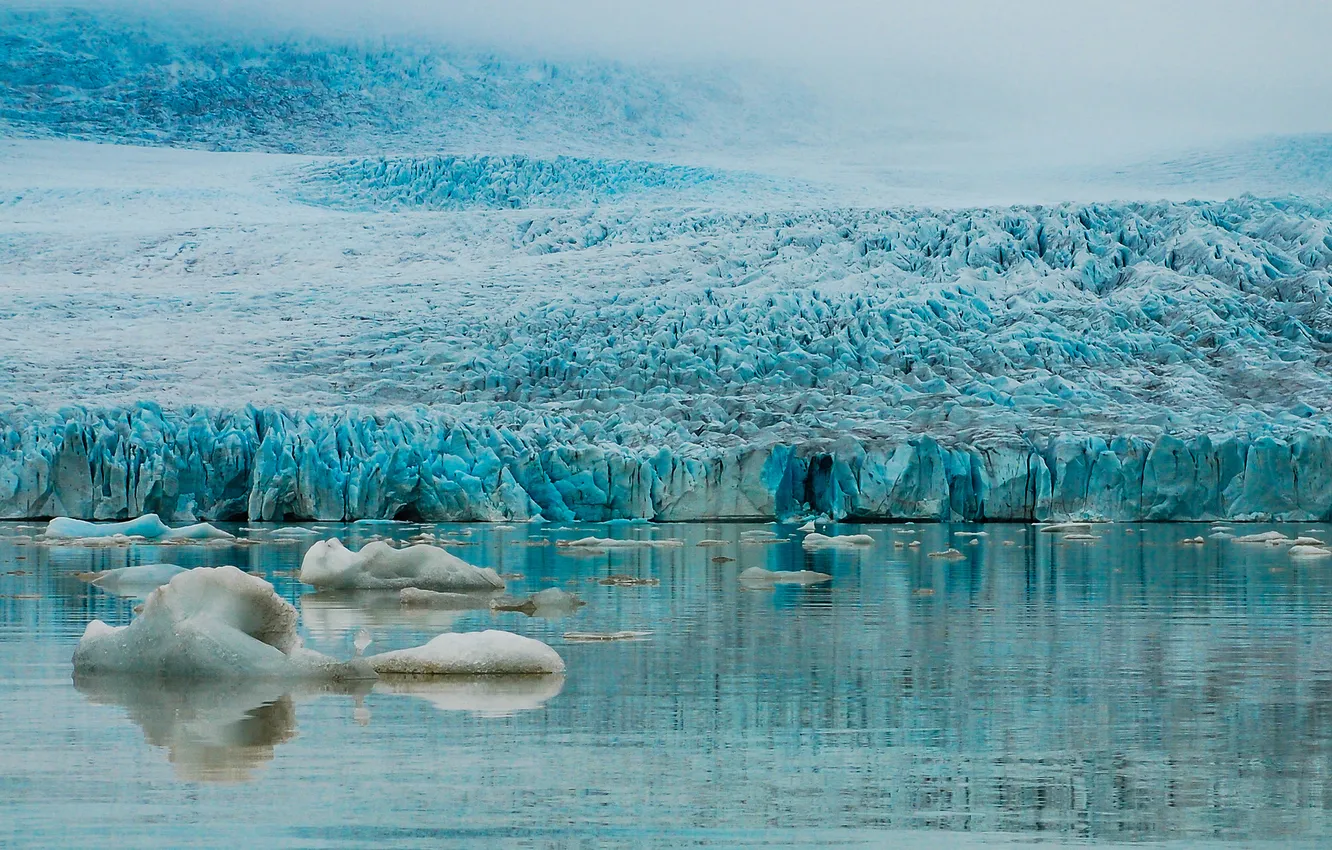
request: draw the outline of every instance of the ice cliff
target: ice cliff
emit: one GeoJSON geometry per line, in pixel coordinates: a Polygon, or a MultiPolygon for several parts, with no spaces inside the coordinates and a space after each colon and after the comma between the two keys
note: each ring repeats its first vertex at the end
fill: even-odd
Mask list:
{"type": "Polygon", "coordinates": [[[821,513],[836,517],[915,519],[1321,519],[1332,516],[1332,435],[1324,425],[1283,435],[1108,436],[1062,435],[1032,438],[998,432],[955,443],[930,436],[796,441],[758,440],[751,444],[636,448],[591,442],[544,442],[540,433],[515,433],[427,412],[379,415],[313,414],[298,419],[273,411],[167,413],[142,407],[118,412],[73,411],[4,429],[5,453],[0,458],[0,517],[71,515],[108,519],[153,512],[180,521],[203,518],[271,520],[412,517],[434,520],[602,520],[626,517],[676,521],[721,517],[769,518],[821,513]]]}

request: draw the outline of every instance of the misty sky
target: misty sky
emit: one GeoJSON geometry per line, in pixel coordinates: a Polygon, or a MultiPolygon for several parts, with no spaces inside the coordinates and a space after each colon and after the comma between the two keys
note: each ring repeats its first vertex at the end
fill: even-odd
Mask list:
{"type": "Polygon", "coordinates": [[[1099,137],[1148,137],[1170,141],[1291,132],[1332,131],[1332,64],[1325,60],[1327,34],[1332,32],[1332,3],[1315,0],[1155,0],[1006,0],[879,0],[660,0],[407,0],[375,3],[340,0],[153,0],[141,4],[111,0],[115,5],[192,19],[220,17],[237,25],[306,30],[327,35],[425,35],[558,58],[589,54],[623,60],[749,63],[802,80],[827,97],[882,120],[963,128],[981,126],[1014,129],[1023,137],[1038,133],[1065,143],[1094,145],[1099,137]]]}

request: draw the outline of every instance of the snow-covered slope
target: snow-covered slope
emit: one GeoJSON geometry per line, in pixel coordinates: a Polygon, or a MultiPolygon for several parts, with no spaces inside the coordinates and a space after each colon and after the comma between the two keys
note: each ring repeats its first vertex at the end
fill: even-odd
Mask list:
{"type": "MultiPolygon", "coordinates": [[[[0,336],[9,342],[0,356],[0,516],[128,517],[155,510],[167,519],[419,517],[440,519],[769,517],[815,512],[862,517],[1320,518],[1331,515],[1332,201],[1298,198],[967,206],[850,204],[833,184],[656,158],[649,123],[679,121],[677,141],[719,139],[708,93],[621,68],[533,77],[533,65],[499,60],[427,87],[395,48],[381,54],[292,46],[289,52],[110,31],[74,17],[7,30],[0,52],[15,74],[0,86],[7,116],[22,132],[251,149],[228,153],[25,139],[0,140],[0,336]],[[469,144],[502,139],[490,152],[393,152],[396,139],[418,145],[453,120],[469,144]],[[280,111],[293,90],[370,99],[368,107],[280,111]],[[525,143],[547,131],[598,155],[548,155],[525,143]],[[651,92],[649,117],[619,115],[629,92],[651,92]],[[320,84],[292,88],[276,67],[320,84]],[[306,154],[261,153],[291,144],[306,154]]],[[[1317,143],[1309,141],[1291,178],[1318,186],[1317,143]]]]}

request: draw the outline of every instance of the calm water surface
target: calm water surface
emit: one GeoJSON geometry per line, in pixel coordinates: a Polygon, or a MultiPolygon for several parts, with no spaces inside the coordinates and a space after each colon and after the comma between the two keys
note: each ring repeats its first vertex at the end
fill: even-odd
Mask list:
{"type": "MultiPolygon", "coordinates": [[[[1332,562],[1296,562],[1281,547],[1179,543],[1208,526],[1104,526],[1094,542],[1067,541],[1022,525],[837,526],[877,538],[868,550],[806,553],[797,542],[743,543],[741,532],[761,528],[799,539],[792,527],[755,525],[428,527],[467,544],[454,550],[466,559],[511,575],[515,594],[557,585],[574,590],[590,604],[564,619],[530,618],[520,613],[403,610],[393,594],[332,595],[312,592],[293,577],[308,542],[273,537],[274,526],[233,528],[263,545],[46,546],[34,538],[43,525],[0,524],[0,844],[7,846],[718,846],[941,846],[1115,844],[1329,846],[1332,799],[1332,562]],[[347,658],[357,630],[368,628],[377,651],[417,644],[442,631],[503,628],[546,640],[569,664],[563,679],[378,683],[356,689],[73,681],[70,656],[89,619],[128,623],[135,603],[84,584],[74,573],[162,561],[188,566],[234,564],[262,575],[299,608],[308,645],[347,658]],[[682,537],[685,547],[575,554],[548,541],[587,535],[682,537]],[[748,591],[735,578],[746,566],[829,571],[831,584],[748,591]],[[651,630],[641,642],[575,643],[566,631],[651,630]],[[596,580],[617,573],[660,579],[659,586],[603,586],[596,580]],[[927,556],[951,543],[965,554],[955,562],[927,556]]],[[[406,539],[421,525],[309,525],[358,547],[377,533],[406,539]]],[[[1281,526],[1288,535],[1316,527],[1281,526]]]]}

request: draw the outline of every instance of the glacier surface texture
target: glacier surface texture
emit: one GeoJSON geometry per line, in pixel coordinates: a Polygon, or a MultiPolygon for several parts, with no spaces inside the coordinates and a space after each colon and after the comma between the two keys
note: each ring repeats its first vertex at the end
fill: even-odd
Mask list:
{"type": "Polygon", "coordinates": [[[734,76],[592,62],[554,63],[433,47],[229,40],[122,23],[90,12],[3,12],[0,64],[0,516],[127,520],[153,512],[169,523],[247,519],[577,520],[835,517],[865,519],[1332,519],[1332,202],[1327,199],[1331,141],[1313,136],[1176,156],[1071,181],[1065,173],[1011,187],[988,182],[965,204],[958,188],[983,184],[962,166],[916,172],[828,167],[783,119],[803,95],[744,85],[734,76]]]}

